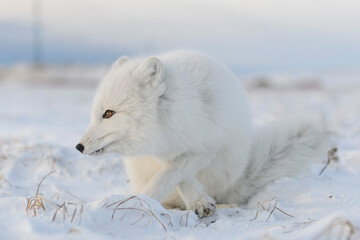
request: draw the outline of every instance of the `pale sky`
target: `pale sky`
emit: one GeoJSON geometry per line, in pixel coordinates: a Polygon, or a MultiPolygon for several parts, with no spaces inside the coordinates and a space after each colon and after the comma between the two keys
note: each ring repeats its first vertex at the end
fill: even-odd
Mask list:
{"type": "MultiPolygon", "coordinates": [[[[186,0],[180,1],[168,0],[164,1],[108,0],[42,0],[43,40],[43,59],[47,62],[73,62],[96,63],[111,62],[121,55],[135,55],[162,52],[173,49],[193,49],[213,56],[239,72],[298,71],[335,69],[355,69],[360,67],[360,0],[231,0],[226,1],[186,0]]],[[[0,0],[0,64],[9,64],[31,60],[32,22],[32,0],[0,0]]]]}

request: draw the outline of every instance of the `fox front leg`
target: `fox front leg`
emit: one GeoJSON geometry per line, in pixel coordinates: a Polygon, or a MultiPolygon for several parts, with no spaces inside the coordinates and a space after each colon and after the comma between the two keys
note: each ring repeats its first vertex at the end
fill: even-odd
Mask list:
{"type": "Polygon", "coordinates": [[[216,209],[215,205],[216,201],[206,194],[201,183],[193,176],[185,181],[179,183],[177,188],[179,193],[184,201],[187,208],[188,209],[194,210],[195,214],[200,218],[210,216],[214,214],[216,209]]]}
{"type": "Polygon", "coordinates": [[[160,171],[153,177],[150,180],[142,190],[141,193],[147,195],[160,202],[162,202],[176,187],[179,183],[185,180],[195,174],[196,170],[194,171],[193,165],[186,156],[185,154],[176,157],[173,161],[169,161],[169,165],[160,171]]]}
{"type": "Polygon", "coordinates": [[[167,167],[163,169],[150,180],[141,193],[147,195],[160,202],[161,202],[177,187],[188,209],[194,210],[197,215],[201,218],[213,214],[215,210],[215,201],[208,196],[203,190],[201,185],[195,177],[194,177],[199,169],[204,166],[200,158],[193,155],[183,154],[170,163],[167,167]]]}

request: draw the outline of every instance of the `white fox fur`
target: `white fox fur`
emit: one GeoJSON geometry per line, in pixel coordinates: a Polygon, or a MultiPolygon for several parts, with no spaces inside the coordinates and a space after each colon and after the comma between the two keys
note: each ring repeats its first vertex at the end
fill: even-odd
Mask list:
{"type": "Polygon", "coordinates": [[[199,217],[211,215],[215,210],[215,203],[228,204],[234,203],[238,204],[245,203],[252,196],[267,184],[281,177],[297,174],[310,163],[320,158],[323,149],[324,135],[322,129],[312,123],[297,121],[275,125],[261,131],[253,136],[248,103],[239,79],[227,68],[210,58],[195,52],[177,51],[153,57],[131,59],[124,57],[119,58],[99,87],[93,104],[90,124],[80,142],[84,154],[96,155],[108,152],[117,152],[123,155],[127,173],[134,193],[145,194],[163,203],[166,207],[188,209],[194,210],[199,217]],[[102,118],[106,110],[115,111],[114,115],[109,118],[102,118]]]}

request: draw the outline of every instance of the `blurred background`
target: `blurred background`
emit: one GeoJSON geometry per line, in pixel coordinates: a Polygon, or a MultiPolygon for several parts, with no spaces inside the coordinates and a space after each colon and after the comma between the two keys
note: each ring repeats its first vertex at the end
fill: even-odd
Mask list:
{"type": "Polygon", "coordinates": [[[26,63],[49,64],[75,64],[90,65],[109,64],[122,55],[133,56],[163,52],[174,49],[192,49],[211,55],[228,66],[239,75],[263,75],[277,73],[301,73],[321,75],[330,73],[355,74],[360,66],[360,2],[356,0],[296,0],[292,1],[284,0],[169,0],[165,1],[107,0],[60,0],[0,0],[0,64],[2,68],[26,63]]]}

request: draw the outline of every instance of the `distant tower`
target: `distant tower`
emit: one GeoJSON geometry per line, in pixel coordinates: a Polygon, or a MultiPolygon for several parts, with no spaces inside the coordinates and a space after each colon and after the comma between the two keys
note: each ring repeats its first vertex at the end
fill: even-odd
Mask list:
{"type": "Polygon", "coordinates": [[[33,33],[32,44],[32,60],[34,65],[39,67],[42,63],[43,48],[42,41],[42,0],[32,0],[32,12],[33,18],[32,29],[33,33]]]}

